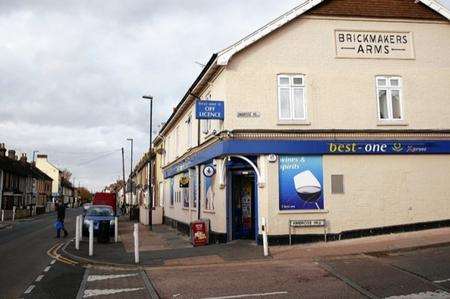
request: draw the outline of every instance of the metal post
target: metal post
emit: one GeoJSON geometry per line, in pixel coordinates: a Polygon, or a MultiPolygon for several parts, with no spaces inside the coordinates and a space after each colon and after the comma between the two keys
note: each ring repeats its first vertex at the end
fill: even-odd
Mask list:
{"type": "Polygon", "coordinates": [[[38,150],[33,150],[32,155],[32,162],[36,161],[35,160],[35,154],[39,152],[38,150]]]}
{"type": "Polygon", "coordinates": [[[268,256],[269,254],[268,245],[267,228],[266,221],[265,217],[262,217],[261,220],[262,230],[263,240],[264,256],[268,256]]]}
{"type": "Polygon", "coordinates": [[[13,206],[12,221],[16,221],[15,220],[16,206],[13,206]]]}
{"type": "MultiPolygon", "coordinates": [[[[122,154],[122,162],[123,178],[123,184],[124,182],[123,191],[123,200],[126,204],[126,184],[125,177],[124,154],[124,149],[123,147],[121,148],[122,154]]],[[[116,208],[117,210],[117,205],[116,208]]]]}
{"type": "Polygon", "coordinates": [[[78,216],[80,217],[78,225],[79,225],[79,232],[80,232],[79,236],[79,240],[82,241],[83,239],[83,215],[78,216]]]}
{"type": "Polygon", "coordinates": [[[76,227],[75,242],[75,246],[76,250],[79,250],[79,241],[80,241],[79,237],[80,233],[79,226],[80,216],[77,216],[76,219],[76,227]]]}
{"type": "Polygon", "coordinates": [[[90,220],[89,225],[89,256],[92,256],[93,254],[93,243],[94,235],[93,228],[94,224],[93,220],[90,220]]]}
{"type": "Polygon", "coordinates": [[[149,212],[149,230],[152,230],[152,220],[153,200],[153,196],[152,175],[152,163],[151,159],[152,151],[152,117],[153,97],[151,96],[143,96],[144,99],[148,99],[150,103],[149,126],[149,146],[148,167],[148,190],[149,212]]]}
{"type": "Polygon", "coordinates": [[[1,221],[4,222],[4,211],[2,208],[1,213],[1,221]]]}
{"type": "Polygon", "coordinates": [[[118,217],[115,217],[115,243],[119,242],[118,241],[118,217]]]}
{"type": "Polygon", "coordinates": [[[131,145],[130,162],[130,181],[131,187],[130,198],[130,202],[133,203],[133,186],[132,181],[133,163],[133,146],[134,142],[133,138],[129,138],[126,140],[130,141],[131,145]]]}
{"type": "Polygon", "coordinates": [[[140,224],[136,223],[134,225],[134,243],[135,259],[135,263],[138,264],[139,262],[139,225],[140,224]]]}

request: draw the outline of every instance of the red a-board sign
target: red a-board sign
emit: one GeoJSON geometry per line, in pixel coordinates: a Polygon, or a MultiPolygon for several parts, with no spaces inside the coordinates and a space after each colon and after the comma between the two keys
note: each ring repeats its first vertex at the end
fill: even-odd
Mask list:
{"type": "Polygon", "coordinates": [[[207,231],[206,227],[206,223],[202,221],[196,221],[191,223],[191,240],[193,245],[196,246],[200,246],[207,245],[208,243],[207,231]]]}

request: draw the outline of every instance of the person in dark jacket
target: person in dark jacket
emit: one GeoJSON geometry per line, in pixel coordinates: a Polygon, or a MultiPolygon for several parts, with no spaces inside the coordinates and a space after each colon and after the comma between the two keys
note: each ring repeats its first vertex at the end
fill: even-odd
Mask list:
{"type": "Polygon", "coordinates": [[[57,215],[57,221],[61,223],[60,224],[57,228],[57,234],[56,238],[60,238],[60,232],[62,229],[64,233],[64,237],[68,237],[68,233],[64,226],[65,212],[66,209],[65,204],[60,201],[59,200],[56,207],[57,215]]]}

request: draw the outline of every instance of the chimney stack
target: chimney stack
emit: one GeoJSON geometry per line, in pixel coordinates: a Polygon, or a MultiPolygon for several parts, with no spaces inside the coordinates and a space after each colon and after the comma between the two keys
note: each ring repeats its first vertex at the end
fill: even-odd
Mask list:
{"type": "Polygon", "coordinates": [[[4,143],[0,143],[0,157],[5,157],[6,149],[4,143]]]}
{"type": "Polygon", "coordinates": [[[8,150],[8,158],[15,160],[16,159],[15,150],[8,150]]]}
{"type": "Polygon", "coordinates": [[[37,159],[43,159],[47,160],[48,156],[45,154],[37,154],[37,159]]]}
{"type": "Polygon", "coordinates": [[[26,153],[22,153],[20,158],[20,162],[25,163],[27,163],[27,157],[26,153]]]}

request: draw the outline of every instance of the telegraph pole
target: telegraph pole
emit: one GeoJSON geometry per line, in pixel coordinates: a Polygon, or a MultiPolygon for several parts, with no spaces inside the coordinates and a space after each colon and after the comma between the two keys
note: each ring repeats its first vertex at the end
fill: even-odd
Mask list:
{"type": "Polygon", "coordinates": [[[126,187],[125,174],[125,170],[124,153],[124,149],[122,146],[121,150],[122,154],[122,164],[123,180],[124,185],[123,188],[123,203],[127,204],[126,203],[126,187]]]}

